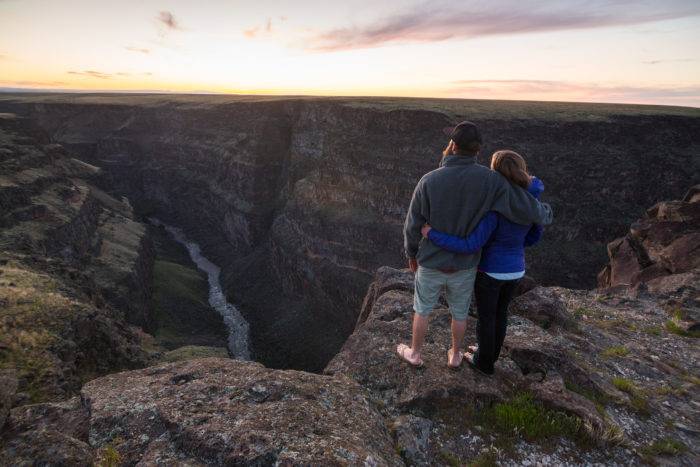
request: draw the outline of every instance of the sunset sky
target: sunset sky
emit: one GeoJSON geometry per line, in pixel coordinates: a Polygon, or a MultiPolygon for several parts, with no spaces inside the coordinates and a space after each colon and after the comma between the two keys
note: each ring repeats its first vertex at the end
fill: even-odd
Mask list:
{"type": "Polygon", "coordinates": [[[33,88],[71,90],[92,90],[403,96],[621,102],[700,106],[700,0],[632,1],[499,0],[477,1],[348,0],[344,1],[288,0],[179,0],[167,1],[145,0],[0,0],[0,88],[33,88]]]}

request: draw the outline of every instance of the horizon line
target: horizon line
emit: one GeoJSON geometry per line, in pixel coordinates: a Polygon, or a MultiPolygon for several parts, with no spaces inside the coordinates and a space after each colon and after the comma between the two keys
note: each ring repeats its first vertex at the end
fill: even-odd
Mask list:
{"type": "Polygon", "coordinates": [[[318,94],[281,94],[272,92],[250,93],[222,92],[205,90],[197,91],[143,90],[112,90],[108,89],[94,90],[62,88],[0,87],[0,94],[67,94],[86,95],[91,94],[160,95],[225,96],[254,97],[305,98],[341,98],[364,99],[415,99],[457,101],[455,100],[501,102],[553,103],[570,104],[606,105],[657,107],[671,107],[700,110],[700,106],[676,104],[643,103],[612,101],[579,101],[553,100],[545,99],[541,100],[506,98],[495,99],[483,98],[455,97],[382,95],[346,95],[340,94],[336,95],[318,94]]]}

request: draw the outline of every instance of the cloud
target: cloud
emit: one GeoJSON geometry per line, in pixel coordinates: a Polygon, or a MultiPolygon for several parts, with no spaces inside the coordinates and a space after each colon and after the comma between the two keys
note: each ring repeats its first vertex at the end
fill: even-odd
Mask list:
{"type": "Polygon", "coordinates": [[[125,77],[146,76],[150,76],[153,74],[150,72],[136,73],[124,72],[108,73],[92,70],[85,70],[83,71],[67,71],[67,74],[84,76],[93,78],[109,80],[115,77],[125,77]]]}
{"type": "Polygon", "coordinates": [[[151,50],[147,48],[144,48],[132,46],[127,46],[123,47],[128,51],[145,54],[150,54],[151,50]]]}
{"type": "Polygon", "coordinates": [[[248,38],[255,38],[258,34],[260,30],[260,26],[256,26],[251,28],[250,28],[243,31],[243,35],[248,38]]]}
{"type": "Polygon", "coordinates": [[[158,21],[167,28],[171,30],[181,30],[183,29],[179,22],[171,12],[167,11],[160,11],[157,17],[158,21]]]}
{"type": "Polygon", "coordinates": [[[507,0],[495,2],[466,1],[449,3],[443,0],[429,2],[414,6],[401,13],[385,17],[372,24],[340,28],[318,33],[305,40],[304,48],[317,51],[336,51],[377,47],[387,44],[414,42],[432,42],[458,38],[465,39],[497,35],[515,34],[639,24],[700,14],[700,3],[694,0],[670,0],[662,3],[649,0],[636,2],[632,6],[628,0],[603,1],[603,0],[564,2],[557,0],[541,0],[524,2],[520,0],[507,0]]]}
{"type": "Polygon", "coordinates": [[[452,83],[453,87],[447,93],[453,96],[467,97],[517,99],[526,100],[568,100],[598,102],[621,102],[681,104],[686,105],[700,105],[700,84],[684,86],[649,86],[607,85],[594,83],[519,79],[495,80],[459,80],[452,83]]]}
{"type": "Polygon", "coordinates": [[[30,87],[49,86],[47,87],[56,86],[60,86],[68,84],[68,83],[61,81],[2,81],[2,86],[26,86],[30,87]]]}
{"type": "MultiPolygon", "coordinates": [[[[255,38],[264,35],[269,36],[273,34],[273,20],[270,16],[265,22],[264,25],[257,25],[248,29],[243,30],[243,35],[247,38],[255,38]]],[[[283,16],[278,18],[282,22],[286,21],[286,17],[283,16]]]]}
{"type": "Polygon", "coordinates": [[[82,71],[68,71],[67,74],[86,76],[101,79],[111,79],[114,75],[93,70],[86,70],[82,71]]]}
{"type": "Polygon", "coordinates": [[[698,60],[686,58],[682,58],[680,59],[661,59],[645,61],[641,62],[644,64],[650,65],[654,65],[664,63],[669,63],[690,62],[694,62],[698,60]]]}

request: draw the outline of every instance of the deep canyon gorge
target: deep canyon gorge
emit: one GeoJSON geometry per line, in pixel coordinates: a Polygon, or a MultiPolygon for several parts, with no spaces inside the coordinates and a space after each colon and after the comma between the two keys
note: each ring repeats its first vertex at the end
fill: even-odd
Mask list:
{"type": "Polygon", "coordinates": [[[480,159],[484,164],[495,149],[512,148],[525,154],[531,170],[546,183],[545,198],[555,209],[556,221],[547,231],[543,245],[530,253],[530,273],[538,283],[588,289],[606,260],[606,242],[620,235],[637,215],[657,200],[679,198],[699,177],[700,120],[684,114],[637,113],[634,107],[575,104],[552,104],[429,100],[228,98],[216,96],[36,96],[0,99],[0,112],[15,113],[32,121],[53,141],[73,152],[78,159],[102,168],[101,186],[117,197],[126,196],[141,217],[152,215],[183,229],[222,270],[223,290],[251,323],[253,355],[268,366],[320,370],[337,351],[355,326],[359,305],[377,266],[403,267],[401,227],[413,187],[421,175],[437,166],[445,139],[441,128],[461,119],[471,119],[481,127],[486,141],[480,159]]]}
{"type": "MultiPolygon", "coordinates": [[[[604,452],[584,454],[585,462],[622,461],[629,455],[618,441],[645,426],[635,453],[673,428],[688,442],[699,434],[691,421],[698,413],[697,349],[694,345],[698,316],[698,245],[700,162],[700,113],[697,109],[591,104],[415,99],[73,94],[0,94],[0,269],[1,305],[9,312],[2,321],[0,382],[9,389],[7,408],[9,456],[18,456],[32,444],[30,432],[39,423],[47,443],[69,447],[76,459],[89,459],[115,448],[123,464],[255,464],[323,462],[372,465],[451,464],[440,449],[469,434],[472,444],[458,452],[461,459],[477,457],[488,436],[463,426],[446,411],[446,403],[467,400],[481,408],[512,399],[516,387],[538,403],[580,420],[575,432],[608,444],[604,452]],[[529,291],[518,299],[506,360],[492,385],[464,369],[455,374],[438,367],[410,373],[391,357],[396,340],[407,339],[412,283],[402,251],[402,224],[416,181],[438,165],[446,139],[441,129],[466,118],[479,125],[486,141],[478,159],[486,165],[493,150],[508,148],[521,152],[546,187],[543,200],[552,205],[555,218],[540,245],[528,252],[529,291]],[[646,381],[668,381],[664,395],[675,398],[673,407],[641,406],[639,389],[623,389],[609,377],[614,372],[646,381]],[[660,338],[681,367],[643,358],[641,349],[655,347],[660,338]],[[242,414],[237,424],[203,409],[203,405],[242,414]],[[639,345],[640,361],[610,360],[634,345],[639,345]],[[149,387],[166,388],[155,398],[149,387]],[[591,362],[590,355],[613,353],[591,362]],[[55,426],[69,427],[59,436],[55,426]]],[[[438,362],[448,340],[447,312],[438,311],[426,354],[438,362]]],[[[570,459],[582,446],[565,442],[552,459],[570,459]]],[[[519,456],[542,454],[529,444],[517,448],[519,456]]],[[[678,450],[683,462],[690,465],[698,452],[678,450]]]]}

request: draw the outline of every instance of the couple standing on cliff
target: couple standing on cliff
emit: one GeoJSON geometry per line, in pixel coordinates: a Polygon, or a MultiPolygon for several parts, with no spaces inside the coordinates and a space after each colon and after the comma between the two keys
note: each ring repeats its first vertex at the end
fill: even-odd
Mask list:
{"type": "Polygon", "coordinates": [[[475,162],[483,142],[479,130],[473,123],[466,121],[446,130],[450,139],[439,168],[423,176],[415,188],[404,226],[404,243],[410,269],[415,273],[414,309],[411,345],[399,344],[396,350],[402,359],[415,366],[423,365],[421,351],[428,326],[429,315],[438,302],[440,293],[444,287],[452,319],[452,344],[447,355],[448,366],[458,368],[464,358],[473,367],[486,374],[492,374],[506,334],[508,305],[525,270],[524,248],[537,242],[542,234],[542,226],[552,222],[552,211],[548,204],[539,202],[538,198],[544,187],[540,180],[528,174],[525,160],[517,153],[506,150],[493,153],[490,169],[475,162]],[[463,353],[461,349],[472,292],[475,292],[477,311],[477,345],[463,353]]]}

